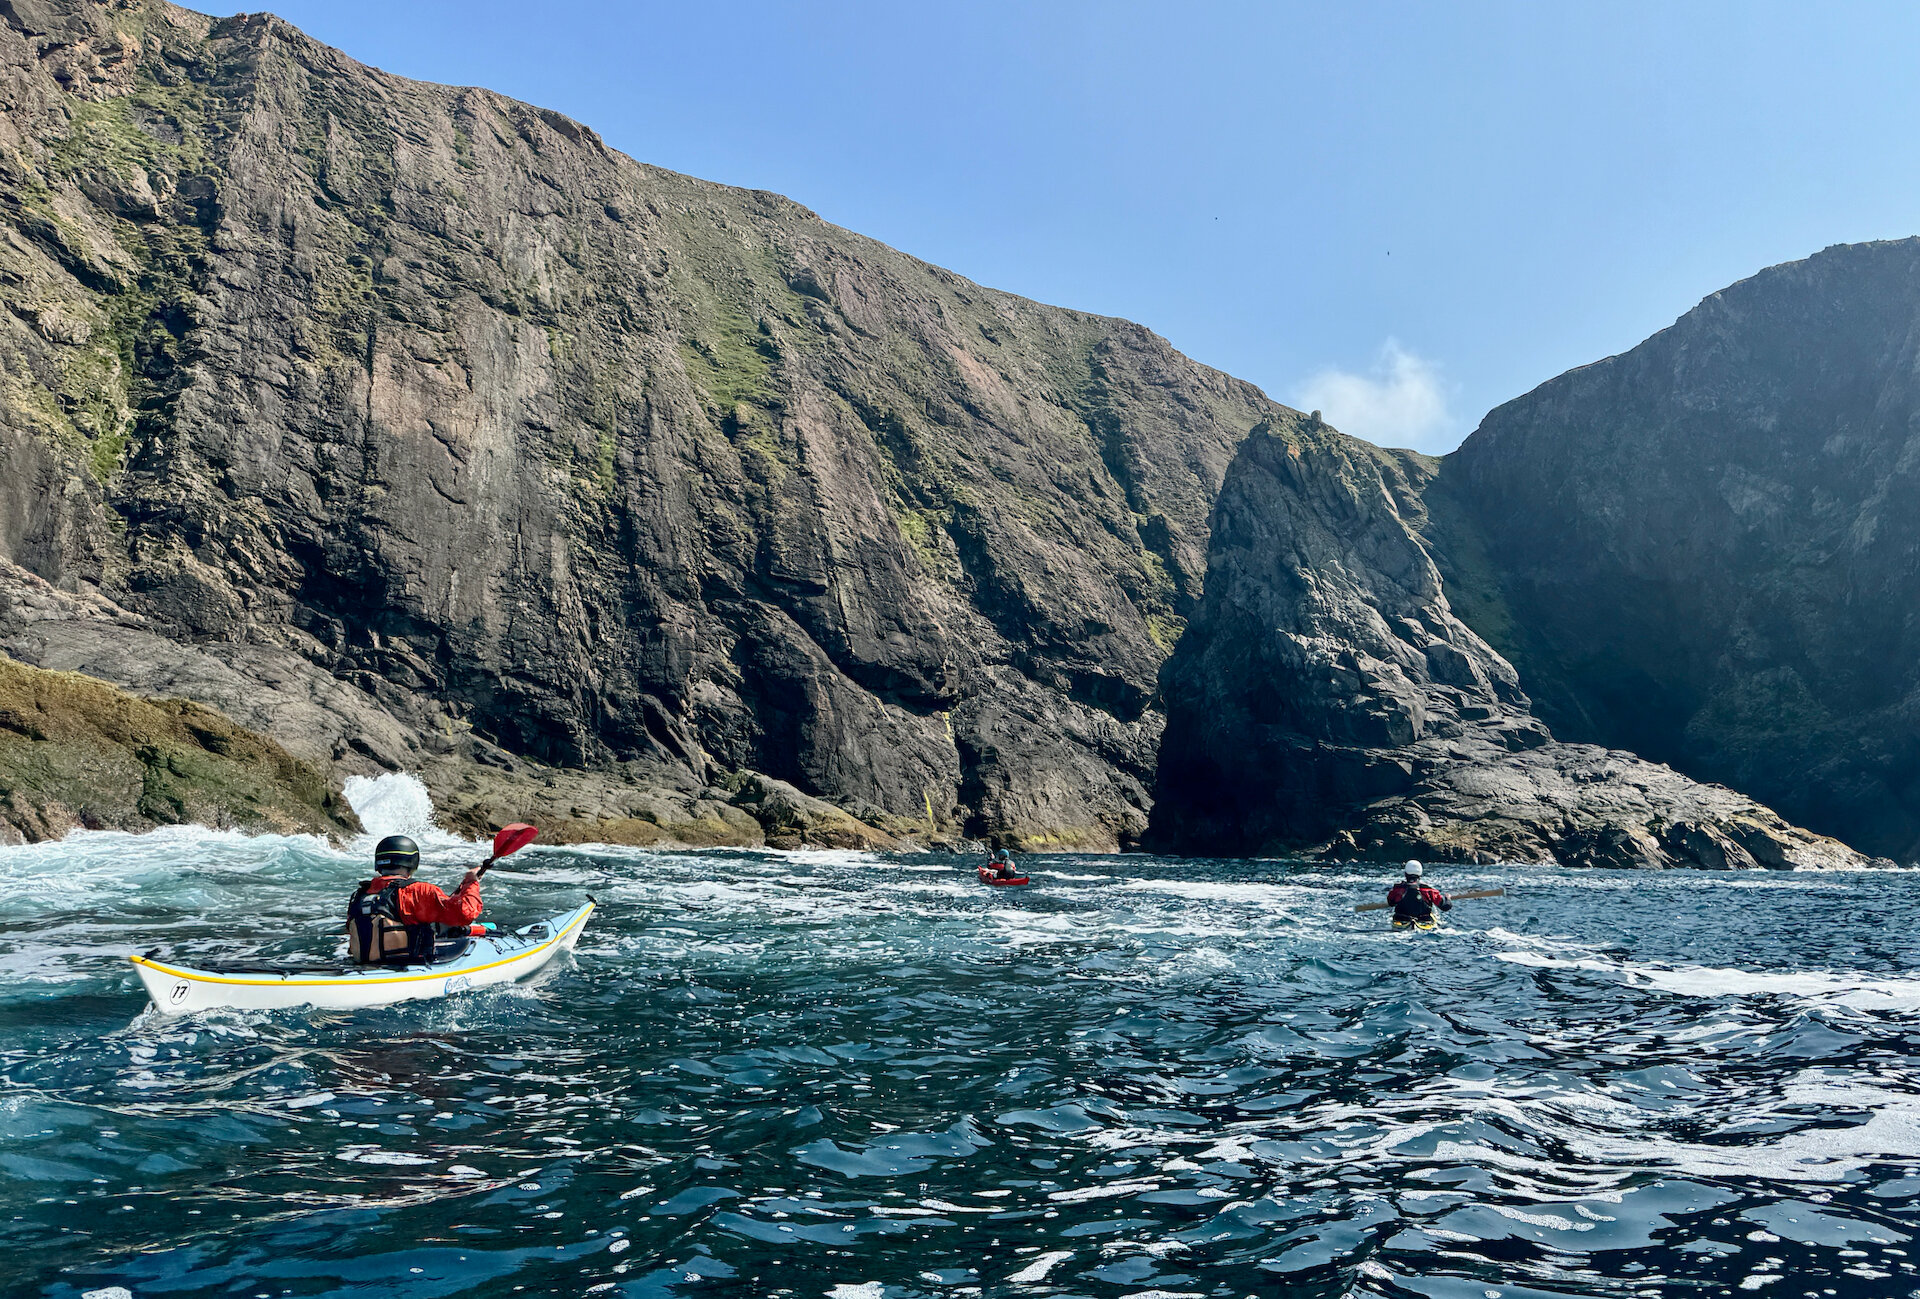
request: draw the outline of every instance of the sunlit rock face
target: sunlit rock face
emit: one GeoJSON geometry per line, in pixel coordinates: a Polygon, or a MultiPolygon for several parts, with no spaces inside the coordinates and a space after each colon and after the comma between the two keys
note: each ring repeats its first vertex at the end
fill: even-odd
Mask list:
{"type": "Polygon", "coordinates": [[[1662,337],[1502,409],[1445,465],[1349,440],[1128,324],[1002,295],[830,225],[781,196],[714,185],[634,163],[570,119],[481,90],[417,84],[367,68],[267,15],[214,20],[152,0],[14,0],[0,20],[0,651],[34,668],[84,672],[139,695],[195,699],[327,775],[416,770],[452,827],[537,819],[568,839],[880,847],[999,835],[1031,847],[1114,849],[1154,831],[1167,847],[1532,855],[1647,863],[1791,856],[1732,825],[1778,821],[1616,750],[1632,748],[1771,798],[1813,823],[1892,849],[1915,842],[1905,619],[1917,540],[1907,515],[1910,247],[1841,250],[1728,290],[1662,337]]]}
{"type": "MultiPolygon", "coordinates": [[[[166,5],[37,0],[0,9],[0,297],[0,558],[65,594],[111,599],[112,617],[73,621],[45,591],[9,580],[0,643],[30,663],[86,670],[144,691],[191,686],[305,754],[359,769],[411,767],[482,822],[507,799],[481,770],[533,765],[521,788],[612,763],[689,816],[728,773],[755,771],[921,837],[996,832],[1056,845],[1112,848],[1144,828],[1160,728],[1156,674],[1201,589],[1208,509],[1235,444],[1260,420],[1285,413],[1249,385],[1190,362],[1143,328],[995,293],[829,224],[786,198],[705,183],[630,161],[575,121],[488,92],[415,83],[364,67],[267,15],[214,20],[166,5]]],[[[618,781],[569,784],[552,812],[589,825],[648,818],[649,795],[622,802],[618,781]]]]}

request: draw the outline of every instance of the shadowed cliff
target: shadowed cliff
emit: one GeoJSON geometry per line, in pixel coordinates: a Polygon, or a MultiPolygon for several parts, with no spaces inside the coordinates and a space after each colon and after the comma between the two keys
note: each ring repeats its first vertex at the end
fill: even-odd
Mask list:
{"type": "Polygon", "coordinates": [[[1841,843],[1796,828],[1756,801],[1615,749],[1558,742],[1533,713],[1515,668],[1456,616],[1422,532],[1434,461],[1412,452],[1385,452],[1312,424],[1263,427],[1242,444],[1215,505],[1206,594],[1162,676],[1169,714],[1149,844],[1164,850],[1226,856],[1307,853],[1335,858],[1554,861],[1573,866],[1738,868],[1855,866],[1865,860],[1841,843]]]}
{"type": "Polygon", "coordinates": [[[1459,610],[1517,666],[1540,714],[1560,735],[1629,749],[1757,796],[1803,824],[1905,861],[1920,853],[1920,439],[1920,239],[1832,248],[1732,285],[1632,351],[1568,373],[1497,409],[1444,465],[1432,499],[1436,544],[1459,610]]]}

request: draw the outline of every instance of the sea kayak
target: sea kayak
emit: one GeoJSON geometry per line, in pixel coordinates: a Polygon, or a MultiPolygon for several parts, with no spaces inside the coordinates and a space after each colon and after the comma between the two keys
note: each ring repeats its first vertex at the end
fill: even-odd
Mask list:
{"type": "Polygon", "coordinates": [[[307,1006],[330,1009],[368,1008],[414,999],[431,999],[526,978],[575,945],[596,905],[592,900],[576,910],[508,932],[472,938],[454,956],[431,964],[395,967],[358,967],[339,963],[205,970],[166,964],[149,955],[130,957],[156,1008],[164,1014],[178,1015],[219,1008],[268,1010],[307,1006]]]}
{"type": "Polygon", "coordinates": [[[1425,919],[1423,920],[1396,920],[1392,921],[1392,928],[1400,930],[1413,930],[1425,932],[1437,931],[1442,927],[1436,919],[1425,919]]]}
{"type": "Polygon", "coordinates": [[[984,866],[977,868],[979,876],[982,882],[991,885],[1000,887],[1023,886],[1031,883],[1030,877],[1019,876],[1007,878],[1001,877],[995,872],[984,866]]]}

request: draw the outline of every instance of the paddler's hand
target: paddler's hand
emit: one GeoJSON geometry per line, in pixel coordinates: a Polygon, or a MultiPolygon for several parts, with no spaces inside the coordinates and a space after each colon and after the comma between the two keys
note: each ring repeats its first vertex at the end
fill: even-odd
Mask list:
{"type": "Polygon", "coordinates": [[[481,869],[478,867],[471,867],[466,873],[463,879],[460,887],[464,888],[469,885],[477,885],[481,875],[481,869]]]}

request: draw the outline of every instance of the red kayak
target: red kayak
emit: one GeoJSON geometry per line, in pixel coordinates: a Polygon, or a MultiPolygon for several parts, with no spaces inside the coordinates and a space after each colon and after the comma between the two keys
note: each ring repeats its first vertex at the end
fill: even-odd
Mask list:
{"type": "Polygon", "coordinates": [[[1027,885],[1031,883],[1030,877],[1018,876],[1007,878],[1001,878],[995,871],[983,866],[977,868],[979,876],[982,882],[990,885],[1002,887],[1027,885]]]}

